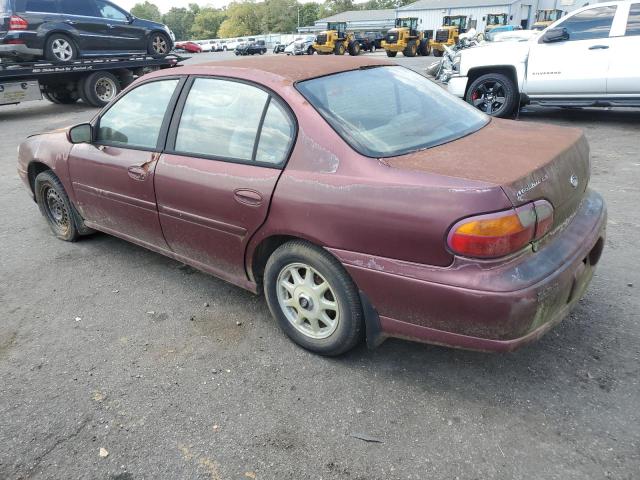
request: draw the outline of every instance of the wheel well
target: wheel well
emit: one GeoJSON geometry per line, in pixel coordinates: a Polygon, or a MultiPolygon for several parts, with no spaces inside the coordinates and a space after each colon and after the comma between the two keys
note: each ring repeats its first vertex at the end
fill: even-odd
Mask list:
{"type": "Polygon", "coordinates": [[[252,260],[250,276],[252,276],[254,281],[260,286],[262,285],[264,270],[267,262],[272,253],[279,247],[285,243],[292,240],[298,240],[298,237],[283,235],[276,235],[264,239],[255,249],[252,260]]]}
{"type": "Polygon", "coordinates": [[[73,36],[73,34],[67,31],[63,30],[55,30],[47,33],[44,39],[44,43],[45,47],[49,39],[52,35],[62,35],[67,37],[74,44],[77,49],[78,45],[73,36]]]}
{"type": "Polygon", "coordinates": [[[34,161],[29,164],[28,169],[28,178],[32,193],[35,195],[35,180],[38,175],[43,172],[51,169],[50,167],[43,163],[36,161],[34,161]]]}
{"type": "Polygon", "coordinates": [[[510,66],[492,66],[488,67],[481,67],[472,69],[468,72],[468,76],[467,87],[465,91],[465,98],[469,88],[472,83],[478,78],[483,75],[491,73],[499,73],[505,75],[513,81],[516,88],[519,92],[519,87],[516,72],[514,67],[510,66]]]}

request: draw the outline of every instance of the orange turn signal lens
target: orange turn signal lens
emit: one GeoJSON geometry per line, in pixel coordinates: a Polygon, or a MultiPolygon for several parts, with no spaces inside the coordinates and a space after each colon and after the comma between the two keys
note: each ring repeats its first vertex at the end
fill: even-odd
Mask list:
{"type": "Polygon", "coordinates": [[[541,201],[506,211],[472,217],[461,220],[452,227],[448,236],[448,245],[453,252],[460,255],[479,258],[495,258],[505,256],[518,251],[534,240],[541,237],[550,229],[553,222],[553,209],[550,203],[541,201]],[[536,204],[540,204],[539,210],[542,218],[538,219],[536,204]]]}

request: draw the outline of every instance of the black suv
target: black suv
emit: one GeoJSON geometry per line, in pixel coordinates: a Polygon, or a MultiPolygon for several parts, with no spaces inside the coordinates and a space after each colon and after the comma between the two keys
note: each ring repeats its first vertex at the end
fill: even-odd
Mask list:
{"type": "Polygon", "coordinates": [[[166,56],[173,48],[174,36],[167,26],[154,22],[136,18],[128,12],[106,0],[0,0],[0,56],[10,56],[25,59],[43,57],[51,61],[68,62],[79,57],[146,53],[158,57],[166,56]]]}
{"type": "Polygon", "coordinates": [[[235,51],[235,55],[250,55],[259,54],[261,55],[266,53],[267,49],[264,41],[256,41],[258,42],[243,43],[239,44],[235,51]]]}

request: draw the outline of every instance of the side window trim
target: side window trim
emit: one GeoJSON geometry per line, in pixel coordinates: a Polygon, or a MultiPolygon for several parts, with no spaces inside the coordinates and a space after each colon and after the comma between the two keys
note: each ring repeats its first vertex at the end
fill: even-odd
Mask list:
{"type": "Polygon", "coordinates": [[[264,86],[247,80],[231,77],[212,75],[192,75],[186,82],[173,112],[173,116],[167,134],[167,139],[163,149],[163,153],[222,162],[250,165],[281,170],[285,168],[296,144],[299,129],[297,119],[290,106],[276,93],[264,86]],[[197,78],[208,79],[213,79],[244,84],[260,89],[266,92],[268,96],[262,114],[254,143],[252,160],[245,160],[195,153],[176,151],[175,147],[179,126],[185,105],[194,82],[197,78]],[[262,130],[268,109],[275,97],[280,105],[282,105],[294,129],[289,149],[285,158],[281,163],[275,164],[255,161],[260,141],[262,130]]]}
{"type": "Polygon", "coordinates": [[[133,150],[146,151],[158,153],[162,153],[164,150],[170,123],[176,107],[178,100],[187,81],[187,77],[182,75],[159,77],[142,82],[131,89],[127,90],[122,94],[104,110],[100,113],[92,123],[94,130],[98,131],[100,127],[100,121],[103,116],[107,114],[110,109],[129,93],[143,86],[151,83],[178,79],[179,81],[167,106],[160,130],[159,129],[158,137],[155,148],[141,147],[125,145],[114,142],[96,140],[91,144],[99,146],[110,146],[118,148],[133,150]]]}

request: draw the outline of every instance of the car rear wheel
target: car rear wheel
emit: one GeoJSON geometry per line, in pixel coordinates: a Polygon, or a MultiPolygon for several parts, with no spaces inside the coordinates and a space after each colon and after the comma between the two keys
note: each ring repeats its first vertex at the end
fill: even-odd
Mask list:
{"type": "Polygon", "coordinates": [[[387,50],[386,53],[388,57],[396,57],[397,53],[398,52],[392,51],[387,50]]]}
{"type": "Polygon", "coordinates": [[[101,108],[105,106],[114,99],[121,92],[121,86],[119,80],[112,73],[106,72],[95,72],[89,75],[85,80],[83,84],[84,93],[83,100],[86,100],[90,105],[101,108]]]}
{"type": "Polygon", "coordinates": [[[148,45],[148,53],[153,56],[158,58],[163,57],[169,54],[171,44],[169,39],[167,35],[163,33],[159,32],[155,32],[151,34],[148,45]]]}
{"type": "Polygon", "coordinates": [[[34,188],[36,200],[41,212],[47,221],[52,231],[56,237],[62,240],[72,242],[77,240],[79,236],[94,232],[90,228],[86,227],[81,217],[71,203],[61,182],[53,172],[49,170],[39,174],[35,179],[34,188]]]}
{"type": "Polygon", "coordinates": [[[78,50],[74,42],[68,36],[61,34],[52,34],[47,40],[45,46],[45,56],[47,60],[58,62],[69,62],[78,58],[78,50]]]}
{"type": "Polygon", "coordinates": [[[339,355],[349,350],[361,341],[364,331],[362,308],[357,288],[340,263],[326,251],[305,241],[293,241],[280,246],[270,257],[265,268],[264,281],[264,291],[271,312],[287,335],[295,342],[304,348],[323,355],[339,355]]]}
{"type": "Polygon", "coordinates": [[[470,86],[465,97],[466,101],[485,113],[489,115],[503,118],[510,117],[515,109],[518,101],[518,91],[513,81],[505,75],[497,73],[492,73],[483,75],[477,78],[470,86]]]}

